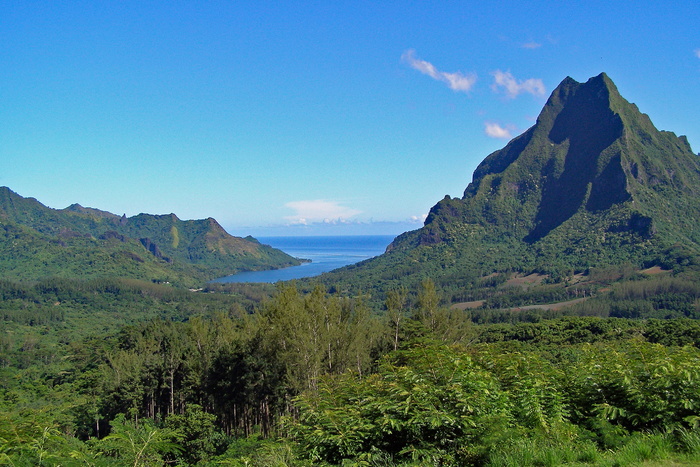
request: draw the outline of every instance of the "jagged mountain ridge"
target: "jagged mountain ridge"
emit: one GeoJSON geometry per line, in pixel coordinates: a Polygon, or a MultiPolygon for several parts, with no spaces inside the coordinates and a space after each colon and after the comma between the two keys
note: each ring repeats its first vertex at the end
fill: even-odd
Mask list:
{"type": "Polygon", "coordinates": [[[24,198],[6,187],[0,187],[0,223],[6,232],[4,241],[40,249],[43,256],[39,264],[32,264],[32,256],[19,253],[20,248],[4,245],[4,267],[0,269],[0,273],[12,271],[12,275],[21,274],[22,268],[12,262],[13,257],[20,259],[26,270],[35,270],[38,274],[90,276],[104,274],[106,267],[111,275],[120,275],[120,263],[124,268],[123,275],[150,279],[191,276],[188,281],[205,280],[246,270],[260,270],[296,265],[299,261],[280,251],[260,243],[251,237],[245,238],[231,236],[213,218],[181,221],[175,214],[163,215],[140,214],[129,218],[92,208],[87,208],[74,204],[64,209],[50,209],[33,198],[24,198]],[[100,261],[85,259],[82,269],[79,260],[62,272],[60,262],[66,262],[66,249],[73,249],[75,258],[98,256],[100,261]]]}
{"type": "Polygon", "coordinates": [[[628,202],[638,211],[630,226],[648,237],[652,232],[649,201],[665,187],[692,196],[698,195],[697,175],[700,168],[700,159],[691,150],[686,138],[656,130],[649,118],[621,97],[612,81],[604,73],[582,84],[568,77],[555,89],[533,127],[512,141],[503,149],[490,154],[478,167],[461,200],[464,216],[454,215],[454,204],[445,199],[432,208],[420,237],[423,244],[444,240],[439,231],[443,223],[457,220],[507,228],[525,234],[522,239],[532,244],[543,238],[580,212],[599,213],[628,202]],[[499,212],[500,217],[484,215],[484,211],[499,212]]]}
{"type": "MultiPolygon", "coordinates": [[[[603,73],[582,84],[568,77],[552,92],[535,125],[481,161],[461,198],[446,197],[431,208],[423,228],[397,236],[384,255],[353,268],[353,274],[362,273],[376,281],[390,283],[402,276],[441,276],[443,281],[464,281],[466,276],[485,275],[501,270],[538,271],[575,270],[626,262],[639,265],[669,260],[680,248],[683,256],[700,254],[700,157],[693,153],[687,139],[655,128],[649,117],[623,98],[610,78],[603,73]]],[[[330,275],[327,281],[332,282],[343,275],[330,275]]]]}

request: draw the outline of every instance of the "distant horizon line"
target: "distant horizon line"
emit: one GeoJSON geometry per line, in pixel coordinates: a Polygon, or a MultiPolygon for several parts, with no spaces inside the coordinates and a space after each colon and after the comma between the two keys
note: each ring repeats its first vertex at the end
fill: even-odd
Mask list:
{"type": "Polygon", "coordinates": [[[251,235],[252,237],[257,238],[276,238],[309,237],[395,237],[402,234],[337,234],[333,235],[325,234],[308,234],[306,235],[258,235],[260,236],[251,235]]]}

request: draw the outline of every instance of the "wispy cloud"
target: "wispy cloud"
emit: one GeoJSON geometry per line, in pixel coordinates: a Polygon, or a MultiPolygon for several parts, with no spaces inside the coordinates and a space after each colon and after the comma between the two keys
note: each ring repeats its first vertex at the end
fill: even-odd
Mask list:
{"type": "Polygon", "coordinates": [[[524,81],[519,81],[509,72],[502,72],[501,70],[497,70],[491,74],[494,76],[494,82],[492,88],[494,92],[499,92],[502,88],[505,92],[507,97],[514,98],[523,93],[528,93],[537,96],[543,96],[545,93],[545,87],[541,79],[537,79],[531,78],[524,81]]]}
{"type": "Polygon", "coordinates": [[[542,44],[534,41],[530,41],[521,45],[522,48],[529,49],[536,49],[542,46],[542,44]]]}
{"type": "Polygon", "coordinates": [[[285,206],[295,211],[295,215],[286,216],[285,220],[292,224],[304,224],[317,223],[321,222],[326,223],[345,222],[350,218],[362,213],[362,211],[340,205],[338,202],[326,200],[304,200],[300,201],[294,201],[286,203],[285,206]]]}
{"type": "Polygon", "coordinates": [[[428,214],[427,213],[419,216],[411,216],[411,219],[410,217],[409,222],[414,223],[424,223],[427,218],[428,214]]]}
{"type": "Polygon", "coordinates": [[[504,139],[508,139],[512,138],[512,132],[513,128],[510,126],[504,127],[497,123],[493,122],[485,122],[485,134],[492,138],[504,139]]]}
{"type": "Polygon", "coordinates": [[[475,73],[468,74],[464,74],[460,72],[454,72],[452,73],[440,71],[432,64],[428,62],[415,57],[415,51],[411,49],[403,53],[401,59],[414,69],[438,81],[446,83],[451,90],[458,92],[469,92],[477,81],[477,77],[475,73]]]}

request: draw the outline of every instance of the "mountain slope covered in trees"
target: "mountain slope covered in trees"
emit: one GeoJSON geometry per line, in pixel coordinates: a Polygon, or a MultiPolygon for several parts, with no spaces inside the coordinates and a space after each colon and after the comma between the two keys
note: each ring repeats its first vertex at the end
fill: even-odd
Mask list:
{"type": "Polygon", "coordinates": [[[213,218],[182,221],[175,214],[161,215],[140,214],[129,218],[75,204],[60,210],[48,208],[33,198],[25,198],[2,186],[0,193],[0,277],[15,279],[38,279],[51,276],[72,277],[127,277],[188,285],[195,285],[207,280],[241,271],[270,269],[300,264],[298,260],[280,251],[260,243],[251,237],[243,238],[231,236],[213,218]]]}
{"type": "Polygon", "coordinates": [[[359,466],[420,467],[583,465],[590,466],[699,465],[700,449],[700,270],[697,266],[698,163],[684,138],[656,131],[646,117],[619,96],[611,81],[603,74],[582,85],[568,78],[554,92],[535,126],[481,163],[462,199],[447,198],[434,206],[424,228],[400,236],[384,256],[325,276],[331,287],[309,282],[270,284],[208,284],[198,293],[153,282],[159,276],[184,282],[224,267],[242,251],[214,220],[181,221],[175,215],[126,217],[76,205],[58,211],[0,188],[0,263],[8,280],[0,276],[0,465],[164,466],[359,466]]]}
{"type": "Polygon", "coordinates": [[[656,129],[647,115],[623,98],[608,75],[601,74],[581,84],[568,77],[554,90],[540,114],[535,125],[483,160],[461,198],[445,197],[432,208],[422,228],[399,236],[384,255],[326,276],[328,284],[349,283],[389,290],[399,284],[418,284],[423,277],[431,277],[442,286],[468,285],[491,273],[508,271],[539,272],[558,277],[610,265],[631,264],[637,267],[660,265],[667,267],[694,262],[700,252],[700,230],[696,227],[700,214],[700,157],[694,153],[685,137],[656,129]]]}

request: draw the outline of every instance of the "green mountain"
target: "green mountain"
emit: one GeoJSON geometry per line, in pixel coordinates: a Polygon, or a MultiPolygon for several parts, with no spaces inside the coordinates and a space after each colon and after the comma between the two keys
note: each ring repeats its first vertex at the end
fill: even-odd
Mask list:
{"type": "Polygon", "coordinates": [[[582,84],[567,77],[552,93],[533,127],[484,159],[477,168],[462,198],[445,197],[432,208],[422,228],[398,236],[384,255],[325,277],[328,283],[348,281],[385,288],[414,283],[425,277],[430,277],[444,287],[458,287],[498,271],[541,272],[557,277],[590,268],[627,263],[638,266],[657,264],[671,266],[692,261],[700,252],[700,157],[693,153],[685,137],[656,129],[647,115],[623,98],[608,76],[601,74],[582,84]]]}
{"type": "Polygon", "coordinates": [[[300,264],[298,260],[274,248],[261,244],[252,237],[243,238],[231,236],[213,219],[182,221],[175,215],[155,215],[141,214],[129,218],[75,204],[60,210],[48,208],[35,199],[22,197],[5,187],[0,187],[0,277],[12,279],[34,280],[50,276],[75,277],[119,276],[189,285],[193,285],[218,277],[242,271],[271,269],[300,264]]]}

